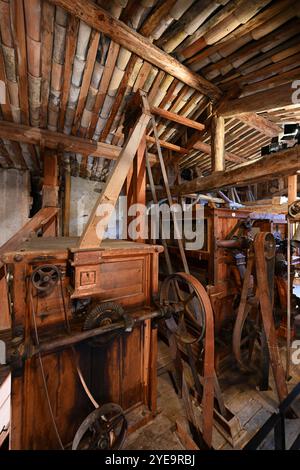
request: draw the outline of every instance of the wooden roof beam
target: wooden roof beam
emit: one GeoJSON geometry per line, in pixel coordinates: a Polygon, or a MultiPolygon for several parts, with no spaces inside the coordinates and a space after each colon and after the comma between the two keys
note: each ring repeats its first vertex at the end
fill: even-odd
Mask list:
{"type": "Polygon", "coordinates": [[[242,183],[246,184],[255,181],[271,179],[280,176],[285,176],[294,175],[299,170],[300,152],[300,146],[298,145],[292,148],[266,156],[260,158],[253,162],[241,165],[231,170],[215,173],[206,177],[198,177],[191,181],[180,185],[174,189],[174,193],[182,195],[197,192],[207,191],[217,189],[242,183]]]}
{"type": "MultiPolygon", "coordinates": [[[[72,152],[94,157],[104,157],[108,159],[116,160],[121,152],[122,147],[112,145],[87,139],[43,129],[4,121],[0,121],[0,138],[29,144],[40,145],[52,149],[57,149],[60,145],[65,152],[72,152]]],[[[157,161],[156,156],[150,154],[151,162],[154,163],[157,161]]]]}
{"type": "Polygon", "coordinates": [[[50,2],[64,9],[69,13],[77,17],[96,30],[101,32],[128,50],[136,54],[155,66],[178,79],[189,86],[208,96],[213,100],[217,100],[222,94],[221,90],[216,86],[204,78],[189,69],[172,56],[164,52],[152,43],[151,41],[135,31],[122,22],[116,19],[105,10],[98,5],[88,0],[84,1],[80,0],[50,0],[50,2]]]}
{"type": "Polygon", "coordinates": [[[256,112],[260,112],[272,110],[293,105],[295,105],[292,100],[292,96],[295,89],[292,88],[292,83],[291,81],[283,85],[267,90],[243,97],[226,101],[218,109],[218,114],[226,118],[231,117],[237,117],[243,113],[256,112]]]}

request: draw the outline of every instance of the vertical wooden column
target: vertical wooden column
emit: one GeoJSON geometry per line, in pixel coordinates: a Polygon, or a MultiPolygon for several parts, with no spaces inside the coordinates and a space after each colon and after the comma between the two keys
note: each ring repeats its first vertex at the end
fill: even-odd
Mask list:
{"type": "Polygon", "coordinates": [[[214,172],[225,171],[225,125],[223,116],[217,116],[215,113],[212,118],[211,127],[211,146],[212,154],[211,152],[212,164],[212,171],[214,172]]]}
{"type": "MultiPolygon", "coordinates": [[[[137,153],[134,159],[132,169],[127,178],[126,185],[126,191],[128,208],[133,204],[146,204],[146,162],[145,158],[146,140],[145,136],[144,136],[138,148],[137,153]]],[[[134,241],[141,242],[145,241],[142,237],[134,241]]],[[[132,219],[131,217],[128,217],[128,225],[132,219]]]]}
{"type": "Polygon", "coordinates": [[[70,213],[70,209],[71,187],[71,179],[70,166],[70,162],[68,159],[66,162],[64,177],[65,186],[64,197],[64,203],[63,224],[63,235],[65,236],[69,236],[70,213]]]}
{"type": "Polygon", "coordinates": [[[57,155],[54,151],[46,150],[44,154],[44,179],[42,191],[43,201],[43,207],[58,207],[58,166],[57,155]]]}
{"type": "Polygon", "coordinates": [[[297,175],[293,175],[288,177],[288,204],[292,204],[297,198],[297,175]]]}

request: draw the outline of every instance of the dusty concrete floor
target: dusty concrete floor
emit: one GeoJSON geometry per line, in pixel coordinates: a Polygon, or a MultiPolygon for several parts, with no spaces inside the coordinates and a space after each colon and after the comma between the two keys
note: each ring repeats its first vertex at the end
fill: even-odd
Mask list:
{"type": "MultiPolygon", "coordinates": [[[[232,368],[230,373],[222,377],[220,382],[226,406],[237,418],[241,430],[233,445],[215,427],[213,431],[213,448],[227,450],[242,448],[260,428],[277,408],[277,402],[271,377],[270,381],[270,390],[266,392],[259,392],[255,385],[255,378],[241,375],[239,371],[232,368]]],[[[125,449],[166,450],[180,450],[184,449],[175,431],[176,420],[185,416],[183,404],[176,394],[169,375],[167,371],[171,364],[167,346],[160,341],[158,359],[158,406],[159,412],[155,419],[128,437],[125,445],[125,449]]],[[[286,433],[287,447],[293,442],[300,431],[300,419],[286,420],[286,433]]],[[[291,379],[288,384],[289,391],[300,381],[300,366],[292,366],[291,371],[291,379]]],[[[273,434],[270,434],[260,448],[269,449],[274,448],[273,434]]],[[[300,399],[295,406],[300,413],[300,399]]],[[[282,349],[282,358],[284,362],[284,349],[282,349]]]]}

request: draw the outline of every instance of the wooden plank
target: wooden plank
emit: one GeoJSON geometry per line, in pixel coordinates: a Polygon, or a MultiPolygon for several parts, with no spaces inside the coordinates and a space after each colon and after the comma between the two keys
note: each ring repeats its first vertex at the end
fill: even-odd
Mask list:
{"type": "Polygon", "coordinates": [[[214,99],[220,98],[221,94],[219,89],[208,81],[192,71],[168,54],[162,51],[149,40],[120,21],[116,19],[105,10],[90,1],[86,1],[83,8],[81,0],[51,0],[51,2],[63,8],[70,13],[81,19],[95,29],[102,32],[113,40],[132,52],[180,80],[189,86],[214,99]]]}
{"type": "Polygon", "coordinates": [[[56,216],[58,212],[58,208],[43,208],[38,212],[11,238],[4,244],[0,248],[0,259],[7,252],[16,250],[19,245],[23,242],[30,237],[30,235],[38,230],[45,225],[52,219],[56,216]]]}
{"type": "Polygon", "coordinates": [[[58,155],[52,151],[47,150],[44,154],[44,173],[42,193],[43,199],[43,207],[58,207],[58,155]]]}
{"type": "Polygon", "coordinates": [[[6,77],[5,69],[5,65],[3,56],[2,47],[0,47],[0,79],[5,85],[5,102],[1,102],[1,108],[3,116],[5,120],[12,121],[12,116],[10,102],[6,77]]]}
{"type": "MultiPolygon", "coordinates": [[[[159,139],[159,144],[160,142],[161,147],[163,147],[178,153],[183,154],[183,155],[188,153],[188,151],[187,149],[175,144],[159,139]]],[[[146,139],[147,142],[155,144],[156,142],[154,137],[148,135],[147,134],[146,139]]]]}
{"type": "Polygon", "coordinates": [[[101,111],[108,88],[111,77],[115,66],[119,51],[120,47],[117,43],[112,41],[109,47],[107,56],[106,63],[100,83],[99,89],[97,95],[94,106],[93,111],[92,117],[89,130],[89,137],[92,138],[96,127],[100,111],[101,111]]]}
{"type": "Polygon", "coordinates": [[[101,134],[100,139],[103,143],[107,137],[112,126],[117,113],[119,109],[125,94],[129,79],[132,72],[135,64],[137,60],[137,55],[132,55],[126,68],[126,70],[119,86],[117,94],[112,107],[111,111],[104,128],[101,134]]]}
{"type": "Polygon", "coordinates": [[[54,6],[49,4],[46,0],[42,3],[41,24],[41,48],[42,52],[41,57],[41,74],[42,78],[41,87],[41,96],[40,119],[40,127],[47,127],[48,105],[48,101],[50,89],[51,74],[52,56],[53,42],[54,20],[54,6]]]}
{"type": "Polygon", "coordinates": [[[157,328],[152,327],[151,332],[150,355],[149,376],[150,374],[149,381],[149,407],[153,414],[157,411],[157,352],[158,348],[157,335],[157,328]]]}
{"type": "Polygon", "coordinates": [[[94,68],[96,57],[97,55],[100,36],[100,32],[95,32],[93,31],[91,36],[89,49],[86,60],[86,66],[84,72],[77,105],[72,130],[75,135],[80,125],[81,118],[88,92],[94,68]]]}
{"type": "Polygon", "coordinates": [[[1,302],[0,325],[0,331],[6,329],[10,328],[11,324],[10,312],[9,307],[8,292],[6,276],[6,270],[4,265],[1,265],[1,261],[0,263],[0,294],[1,302]]]}
{"type": "Polygon", "coordinates": [[[59,124],[59,128],[62,132],[64,125],[65,115],[71,82],[73,64],[76,48],[79,23],[78,19],[69,15],[66,36],[66,50],[63,81],[61,103],[60,109],[59,124]]]}
{"type": "Polygon", "coordinates": [[[158,107],[151,106],[151,113],[180,124],[200,131],[204,130],[205,126],[203,124],[185,117],[180,115],[158,107]]]}
{"type": "Polygon", "coordinates": [[[12,29],[13,29],[15,45],[17,54],[18,72],[19,92],[19,96],[21,112],[21,122],[24,124],[29,124],[29,110],[28,87],[27,55],[26,44],[25,24],[24,7],[23,0],[12,0],[10,3],[11,9],[12,29]]]}
{"type": "Polygon", "coordinates": [[[63,223],[63,234],[66,238],[67,237],[69,236],[70,214],[71,192],[71,179],[70,166],[70,162],[67,162],[64,175],[65,188],[64,195],[64,202],[63,223]]]}
{"type": "Polygon", "coordinates": [[[183,184],[174,189],[174,193],[179,194],[188,194],[200,191],[206,191],[242,183],[247,183],[252,181],[265,180],[271,178],[275,178],[278,176],[286,176],[295,174],[299,170],[300,146],[298,146],[260,158],[256,161],[241,165],[231,170],[205,177],[199,177],[189,182],[183,184]]]}
{"type": "Polygon", "coordinates": [[[185,450],[194,451],[198,451],[200,450],[192,438],[187,428],[187,426],[183,421],[182,419],[177,419],[176,422],[176,432],[178,436],[179,440],[180,440],[185,450]]]}
{"type": "Polygon", "coordinates": [[[286,84],[267,90],[244,97],[232,100],[230,100],[218,109],[219,114],[227,118],[250,112],[259,112],[266,111],[293,105],[292,98],[293,93],[292,82],[286,83],[286,84]]]}
{"type": "Polygon", "coordinates": [[[80,239],[79,248],[85,248],[98,247],[102,241],[106,227],[110,216],[118,198],[121,190],[131,166],[136,152],[151,117],[149,108],[145,107],[146,112],[143,112],[135,124],[132,131],[126,141],[116,162],[114,169],[110,174],[102,191],[94,207],[87,224],[80,239]],[[97,212],[100,204],[107,204],[107,213],[100,215],[97,212]]]}

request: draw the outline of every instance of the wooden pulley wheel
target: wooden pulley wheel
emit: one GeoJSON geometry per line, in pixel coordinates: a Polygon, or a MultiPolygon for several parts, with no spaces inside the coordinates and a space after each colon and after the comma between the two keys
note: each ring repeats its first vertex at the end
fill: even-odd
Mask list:
{"type": "Polygon", "coordinates": [[[160,304],[165,307],[169,307],[176,306],[171,317],[165,320],[168,328],[176,337],[177,340],[185,344],[192,344],[201,341],[205,335],[206,321],[205,309],[210,305],[210,301],[205,290],[196,278],[186,273],[176,273],[165,278],[161,286],[160,293],[160,304]]]}
{"type": "Polygon", "coordinates": [[[127,427],[127,423],[124,412],[120,406],[114,403],[108,403],[98,408],[97,408],[87,416],[78,429],[75,435],[72,445],[72,450],[117,450],[122,448],[126,437],[127,427]]]}
{"type": "Polygon", "coordinates": [[[180,272],[169,276],[163,281],[160,292],[160,302],[162,306],[170,307],[171,312],[173,305],[174,314],[165,320],[171,336],[171,344],[181,343],[186,345],[195,383],[197,389],[198,376],[192,356],[191,345],[196,342],[203,341],[204,358],[203,361],[203,383],[202,404],[203,416],[202,433],[203,439],[209,449],[212,443],[215,374],[214,367],[214,321],[213,312],[210,300],[205,289],[199,281],[193,276],[186,273],[180,272]]]}

